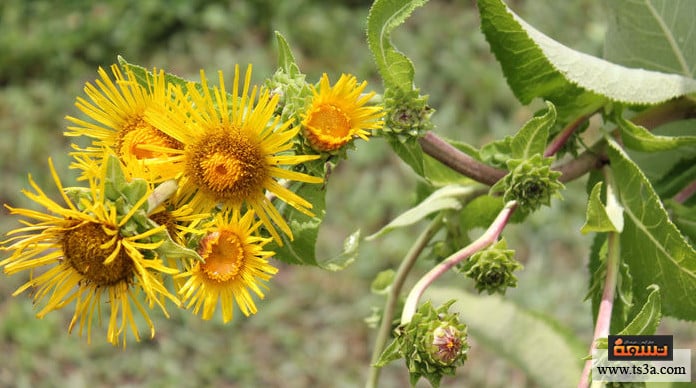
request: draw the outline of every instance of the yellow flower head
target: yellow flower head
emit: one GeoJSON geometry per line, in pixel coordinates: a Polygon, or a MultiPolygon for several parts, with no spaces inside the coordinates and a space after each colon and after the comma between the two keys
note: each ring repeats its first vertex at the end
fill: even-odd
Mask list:
{"type": "Polygon", "coordinates": [[[320,80],[319,91],[312,87],[313,97],[311,105],[302,117],[303,134],[308,140],[313,149],[320,151],[334,151],[344,146],[357,137],[367,140],[371,130],[381,129],[383,125],[382,117],[384,112],[380,106],[364,106],[375,95],[375,92],[360,95],[367,85],[366,80],[358,85],[355,77],[343,74],[334,86],[330,86],[328,77],[325,72],[320,80]]]}
{"type": "Polygon", "coordinates": [[[188,309],[192,307],[195,315],[200,313],[203,319],[211,319],[219,303],[222,310],[223,323],[232,321],[235,302],[245,317],[258,312],[251,293],[261,298],[265,297],[260,287],[265,287],[262,282],[267,281],[277,272],[277,268],[270,265],[267,260],[273,253],[262,249],[271,239],[259,237],[255,233],[262,222],[254,222],[254,212],[246,212],[241,218],[238,209],[218,214],[200,243],[198,251],[205,262],[195,262],[188,271],[178,276],[188,278],[179,292],[188,309]]]}
{"type": "MultiPolygon", "coordinates": [[[[193,208],[202,211],[208,211],[221,203],[226,208],[240,208],[244,206],[254,211],[263,222],[264,226],[278,243],[283,244],[275,229],[274,223],[287,235],[293,237],[289,226],[267,196],[266,192],[286,202],[302,213],[312,216],[310,203],[279,183],[278,179],[291,180],[310,183],[321,183],[323,179],[285,168],[318,158],[318,155],[295,155],[291,153],[294,138],[299,129],[290,128],[290,122],[280,123],[280,119],[274,113],[278,100],[278,95],[271,96],[267,89],[254,86],[250,92],[251,66],[247,70],[240,96],[240,71],[236,65],[231,98],[227,93],[222,73],[219,71],[219,86],[209,87],[203,71],[201,71],[201,87],[197,88],[192,82],[188,86],[188,96],[192,103],[188,111],[164,108],[148,110],[145,118],[184,146],[184,150],[172,149],[167,151],[174,155],[169,159],[182,175],[180,182],[182,191],[190,195],[193,208]]],[[[176,93],[180,100],[186,98],[179,88],[176,93]]]]}
{"type": "Polygon", "coordinates": [[[75,301],[75,311],[69,327],[69,332],[78,324],[80,335],[86,327],[88,342],[91,338],[91,324],[94,319],[101,321],[101,309],[108,305],[109,313],[107,339],[112,344],[126,343],[126,331],[130,328],[136,340],[140,339],[133,312],[133,305],[144,318],[154,337],[154,326],[138,295],[143,293],[150,309],[156,304],[166,314],[164,303],[165,296],[179,305],[178,299],[165,288],[161,278],[163,274],[173,275],[178,271],[164,266],[152,250],[158,247],[160,243],[150,243],[149,237],[164,230],[165,225],[140,234],[123,236],[120,229],[147,200],[147,193],[128,214],[119,216],[118,212],[104,197],[104,183],[89,178],[89,190],[83,191],[78,202],[72,201],[65,191],[51,163],[51,173],[67,207],[63,207],[49,198],[30,177],[30,183],[35,192],[24,191],[29,199],[44,207],[48,212],[6,206],[12,214],[22,215],[36,222],[22,221],[27,226],[8,232],[9,239],[1,243],[0,248],[12,252],[11,256],[0,262],[6,274],[11,275],[28,269],[33,276],[12,295],[17,295],[29,289],[35,289],[33,296],[35,302],[44,303],[37,315],[40,319],[51,311],[62,308],[75,301]],[[36,269],[41,269],[43,273],[34,277],[32,272],[36,269]]]}
{"type": "MultiPolygon", "coordinates": [[[[146,160],[158,160],[168,155],[160,149],[165,148],[183,148],[180,143],[154,126],[145,119],[145,110],[154,105],[162,105],[171,99],[171,90],[166,83],[163,71],[155,72],[147,78],[147,86],[143,86],[138,83],[132,71],[128,69],[125,76],[117,65],[112,65],[111,68],[115,81],[101,67],[98,72],[101,79],[95,80],[96,86],[88,82],[83,90],[92,102],[78,97],[75,105],[93,121],[89,121],[69,116],[65,118],[77,126],[69,126],[65,136],[86,136],[93,139],[93,146],[78,151],[93,157],[99,157],[105,147],[113,150],[123,162],[146,160]]],[[[157,163],[150,163],[149,170],[152,179],[157,179],[162,174],[157,163]]]]}

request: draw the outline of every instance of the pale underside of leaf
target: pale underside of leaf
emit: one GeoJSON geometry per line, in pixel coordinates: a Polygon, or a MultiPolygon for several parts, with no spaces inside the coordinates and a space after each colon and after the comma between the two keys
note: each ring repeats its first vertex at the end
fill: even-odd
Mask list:
{"type": "Polygon", "coordinates": [[[630,104],[656,104],[667,101],[673,98],[689,94],[696,93],[696,80],[675,74],[671,74],[622,66],[572,49],[552,39],[540,32],[512,12],[512,15],[542,51],[552,66],[570,82],[584,89],[606,97],[614,101],[630,104]]]}
{"type": "Polygon", "coordinates": [[[381,236],[394,229],[412,225],[424,219],[430,215],[436,212],[449,209],[460,209],[462,205],[461,198],[476,192],[477,187],[472,186],[448,185],[437,190],[417,205],[401,214],[377,232],[367,237],[366,240],[371,240],[381,236]]]}

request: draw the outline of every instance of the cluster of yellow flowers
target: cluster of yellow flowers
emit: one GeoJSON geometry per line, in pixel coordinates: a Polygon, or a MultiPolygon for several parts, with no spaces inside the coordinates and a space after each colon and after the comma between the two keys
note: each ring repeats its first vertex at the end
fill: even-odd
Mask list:
{"type": "Polygon", "coordinates": [[[28,271],[29,279],[13,295],[30,290],[39,307],[38,317],[76,302],[69,331],[78,325],[81,336],[85,329],[89,342],[93,321],[101,322],[102,306],[108,306],[107,341],[125,346],[128,329],[140,340],[134,312],[140,313],[154,337],[155,330],[147,309],[159,308],[166,314],[167,300],[211,320],[220,305],[223,322],[231,321],[235,305],[247,316],[256,312],[254,297],[263,298],[265,284],[278,270],[268,262],[276,254],[264,248],[271,241],[282,247],[281,233],[292,239],[292,230],[273,202],[281,200],[307,216],[312,216],[312,204],[288,188],[288,182],[322,183],[322,176],[312,176],[303,164],[326,157],[326,153],[343,147],[358,137],[366,139],[372,130],[382,128],[382,107],[367,104],[375,93],[363,93],[366,82],[358,84],[354,76],[343,75],[333,87],[325,73],[312,91],[305,108],[286,122],[278,116],[281,93],[251,85],[251,65],[241,79],[238,65],[229,95],[221,71],[218,85],[210,86],[202,70],[200,83],[170,83],[165,72],[156,70],[139,79],[130,67],[113,65],[110,74],[101,68],[95,84],[85,84],[86,98],[77,98],[76,104],[86,118],[66,117],[72,123],[65,136],[88,138],[92,143],[84,148],[74,145],[72,168],[78,169],[88,188],[64,187],[49,159],[50,169],[64,205],[54,201],[29,177],[33,191],[23,191],[29,199],[45,208],[45,212],[5,205],[10,212],[27,218],[0,243],[0,249],[11,252],[0,264],[7,275],[28,271]]]}

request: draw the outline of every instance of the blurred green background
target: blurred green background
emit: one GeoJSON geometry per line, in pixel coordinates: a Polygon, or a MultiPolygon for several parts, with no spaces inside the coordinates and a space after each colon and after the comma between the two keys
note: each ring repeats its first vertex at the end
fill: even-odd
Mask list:
{"type": "MultiPolygon", "coordinates": [[[[53,188],[46,162],[51,156],[65,182],[71,183],[74,176],[67,170],[69,141],[61,135],[66,127],[65,115],[79,115],[73,104],[86,82],[95,80],[97,68],[110,66],[120,54],[132,63],[159,68],[195,80],[199,70],[231,72],[235,63],[254,65],[254,78],[258,83],[275,71],[274,29],[282,32],[293,48],[301,68],[313,83],[325,71],[333,81],[344,71],[370,81],[369,88],[380,92],[381,85],[363,37],[369,1],[273,0],[233,1],[140,0],[102,1],[4,0],[0,5],[0,127],[4,140],[0,145],[0,202],[32,208],[19,190],[28,187],[28,172],[47,190],[53,188]]],[[[223,325],[219,319],[203,321],[187,312],[170,309],[171,319],[153,313],[157,329],[155,340],[131,341],[125,351],[106,344],[104,330],[96,329],[91,344],[66,331],[72,312],[69,308],[36,320],[29,295],[10,296],[27,277],[0,277],[0,386],[15,387],[166,387],[351,387],[364,385],[375,331],[363,321],[384,300],[368,291],[376,272],[395,267],[423,225],[393,232],[380,240],[362,243],[359,260],[343,272],[332,273],[313,268],[280,265],[257,315],[247,318],[237,314],[233,324],[223,325]]],[[[431,1],[395,32],[395,43],[415,61],[417,84],[437,111],[434,117],[438,133],[477,145],[513,133],[537,107],[523,107],[514,99],[480,31],[474,1],[431,1]]],[[[504,234],[525,266],[517,289],[508,290],[508,297],[533,310],[550,314],[589,344],[593,330],[588,303],[581,302],[586,292],[586,255],[590,237],[579,235],[585,200],[583,182],[570,183],[564,199],[532,216],[524,226],[512,226],[504,234]]],[[[417,178],[378,138],[359,145],[331,176],[327,214],[318,251],[322,257],[339,252],[343,239],[357,228],[369,235],[415,203],[417,178]]],[[[570,46],[599,56],[605,23],[599,0],[507,2],[537,28],[570,46]]],[[[449,387],[518,387],[535,386],[520,371],[473,341],[469,362],[443,384],[449,387]]],[[[407,386],[409,377],[401,361],[384,368],[381,381],[383,387],[407,386]]],[[[694,339],[693,326],[668,322],[669,329],[694,339]]],[[[1,234],[19,225],[2,208],[1,234]]],[[[442,281],[470,288],[469,282],[451,273],[442,281]]],[[[424,261],[413,271],[421,275],[432,262],[424,261]]]]}

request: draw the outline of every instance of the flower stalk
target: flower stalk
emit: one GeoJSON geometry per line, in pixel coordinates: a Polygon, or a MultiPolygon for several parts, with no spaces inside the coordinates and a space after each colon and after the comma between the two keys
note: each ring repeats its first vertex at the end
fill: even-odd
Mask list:
{"type": "Polygon", "coordinates": [[[407,324],[411,319],[417,308],[420,298],[424,292],[434,281],[453,267],[475,253],[484,249],[495,243],[509,221],[517,206],[517,201],[510,201],[504,207],[490,226],[481,236],[469,245],[458,251],[433,268],[416,283],[407,297],[401,318],[401,324],[407,324]]]}
{"type": "Polygon", "coordinates": [[[371,366],[366,386],[366,388],[373,388],[377,387],[381,367],[376,366],[390,336],[393,318],[399,295],[407,277],[414,265],[416,261],[429,242],[441,228],[442,224],[442,213],[433,220],[417,239],[401,263],[397,271],[393,282],[388,293],[380,326],[374,345],[371,361],[371,366]]]}

